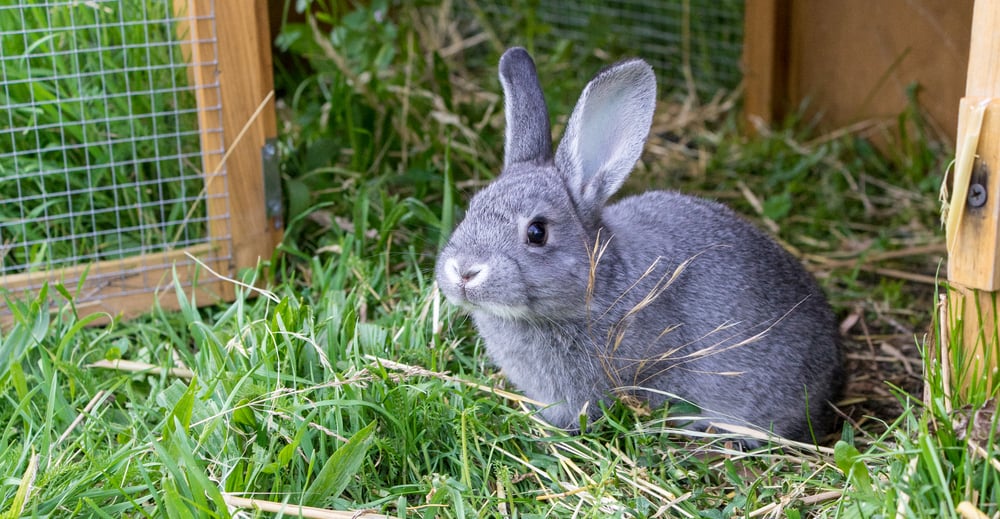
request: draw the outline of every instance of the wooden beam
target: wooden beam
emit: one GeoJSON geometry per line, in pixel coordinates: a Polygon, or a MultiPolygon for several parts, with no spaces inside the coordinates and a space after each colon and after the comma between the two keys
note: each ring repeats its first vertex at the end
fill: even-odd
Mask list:
{"type": "Polygon", "coordinates": [[[951,338],[952,381],[957,394],[976,401],[991,396],[997,379],[997,362],[1000,357],[1000,341],[997,334],[997,291],[1000,287],[1000,149],[1000,30],[1000,0],[977,0],[974,7],[966,92],[960,104],[957,154],[946,239],[949,251],[948,275],[949,279],[947,337],[951,338]]]}
{"type": "Polygon", "coordinates": [[[266,211],[262,151],[268,139],[277,137],[276,116],[273,95],[273,70],[267,0],[215,1],[219,42],[217,71],[221,87],[224,140],[229,157],[225,165],[229,181],[226,187],[229,200],[230,233],[234,248],[235,265],[237,269],[257,266],[258,261],[268,259],[283,237],[283,223],[280,215],[269,216],[266,211]]]}
{"type": "Polygon", "coordinates": [[[966,85],[966,97],[997,97],[1000,92],[1000,29],[1000,3],[993,0],[976,0],[973,13],[973,21],[970,45],[970,55],[966,85]]]}
{"type": "MultiPolygon", "coordinates": [[[[174,289],[174,271],[181,287],[193,287],[187,295],[201,305],[214,303],[220,300],[222,291],[232,290],[231,284],[212,276],[190,260],[187,254],[204,259],[207,266],[214,269],[228,264],[228,259],[212,260],[220,254],[210,243],[184,249],[154,254],[147,254],[116,260],[111,260],[40,272],[28,272],[0,277],[0,286],[14,298],[24,300],[34,298],[43,284],[61,283],[79,302],[76,306],[81,318],[96,313],[104,313],[111,317],[131,318],[149,312],[155,302],[169,311],[179,307],[174,289]]],[[[13,323],[13,316],[9,308],[0,304],[0,328],[8,329],[13,323]]],[[[101,318],[91,324],[106,324],[110,319],[101,318]]],[[[54,297],[55,291],[50,289],[49,293],[54,297]]],[[[55,304],[53,310],[63,305],[55,304]]]]}
{"type": "MultiPolygon", "coordinates": [[[[268,139],[276,137],[276,116],[274,106],[270,32],[267,1],[213,2],[202,0],[188,0],[177,3],[186,23],[180,29],[186,53],[190,53],[190,69],[199,109],[204,174],[206,179],[206,200],[212,240],[231,243],[233,263],[227,271],[229,276],[241,268],[252,268],[261,260],[268,260],[284,234],[281,214],[269,216],[266,211],[262,151],[268,139]]],[[[226,293],[223,298],[231,299],[233,295],[226,293]]]]}
{"type": "MultiPolygon", "coordinates": [[[[188,74],[197,104],[202,162],[201,167],[205,183],[202,193],[208,217],[208,232],[211,240],[227,248],[227,257],[233,257],[230,241],[230,227],[232,227],[227,198],[227,172],[223,159],[226,149],[224,134],[225,122],[219,72],[221,38],[216,28],[217,22],[212,2],[201,0],[188,0],[173,3],[179,20],[177,31],[184,54],[189,64],[188,74]]],[[[235,268],[231,261],[228,265],[220,265],[222,275],[231,276],[235,268]]],[[[220,298],[230,301],[234,295],[231,287],[224,287],[220,298]]]]}

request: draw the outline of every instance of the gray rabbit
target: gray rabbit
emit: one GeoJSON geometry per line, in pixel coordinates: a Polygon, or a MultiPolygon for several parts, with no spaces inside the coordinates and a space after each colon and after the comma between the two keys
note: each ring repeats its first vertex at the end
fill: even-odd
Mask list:
{"type": "Polygon", "coordinates": [[[436,279],[447,300],[469,311],[490,356],[512,383],[530,398],[547,404],[540,414],[554,426],[577,431],[583,414],[591,420],[601,416],[601,406],[616,398],[640,399],[655,407],[678,398],[695,404],[702,413],[686,427],[703,430],[712,422],[756,426],[787,438],[806,441],[825,435],[832,423],[831,401],[837,396],[843,371],[835,319],[819,287],[798,262],[765,234],[721,204],[672,192],[653,191],[606,205],[640,158],[655,108],[656,84],[652,68],[639,58],[622,61],[599,72],[583,90],[553,159],[548,113],[532,59],[523,48],[511,48],[500,59],[499,75],[505,97],[506,125],[503,173],[472,199],[466,215],[437,260],[436,279]]]}

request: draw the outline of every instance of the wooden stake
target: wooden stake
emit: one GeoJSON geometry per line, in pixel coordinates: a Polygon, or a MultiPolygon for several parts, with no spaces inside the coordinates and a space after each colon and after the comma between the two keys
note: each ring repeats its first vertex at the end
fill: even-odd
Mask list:
{"type": "Polygon", "coordinates": [[[228,194],[230,198],[230,231],[234,248],[234,262],[237,269],[255,266],[260,259],[268,259],[283,237],[283,223],[280,216],[268,216],[266,210],[262,150],[267,139],[277,137],[277,128],[274,98],[270,95],[273,89],[273,70],[267,0],[247,1],[214,1],[218,26],[219,48],[219,77],[226,148],[235,148],[225,166],[229,173],[228,194]],[[236,140],[244,126],[252,120],[252,124],[242,139],[236,140]],[[258,113],[258,106],[270,96],[265,108],[258,113]]]}
{"type": "Polygon", "coordinates": [[[754,130],[756,120],[765,123],[772,123],[783,117],[787,102],[787,90],[789,78],[788,48],[789,10],[788,0],[756,0],[746,3],[746,12],[744,18],[744,49],[742,58],[744,71],[744,114],[747,119],[749,129],[754,130]]]}
{"type": "Polygon", "coordinates": [[[966,93],[960,104],[957,153],[947,239],[949,252],[948,275],[950,284],[947,327],[948,341],[955,350],[950,353],[952,361],[952,383],[957,395],[977,401],[992,395],[1000,349],[997,332],[997,292],[1000,288],[1000,151],[1000,0],[977,0],[974,9],[966,93]],[[973,149],[975,157],[968,155],[973,149]]]}
{"type": "MultiPolygon", "coordinates": [[[[229,275],[235,275],[235,269],[255,266],[259,259],[267,259],[282,237],[281,221],[266,216],[262,158],[261,151],[267,138],[276,136],[276,118],[272,96],[273,82],[266,0],[247,2],[210,2],[203,0],[188,0],[174,4],[188,22],[180,29],[187,42],[185,53],[190,53],[191,73],[198,101],[209,226],[212,238],[230,242],[234,268],[216,269],[229,275]],[[224,151],[231,151],[225,163],[221,163],[224,151]],[[217,179],[218,174],[225,174],[225,180],[217,179]],[[265,109],[259,110],[260,104],[266,101],[265,109]]],[[[233,299],[232,288],[227,287],[223,299],[233,299]]]]}

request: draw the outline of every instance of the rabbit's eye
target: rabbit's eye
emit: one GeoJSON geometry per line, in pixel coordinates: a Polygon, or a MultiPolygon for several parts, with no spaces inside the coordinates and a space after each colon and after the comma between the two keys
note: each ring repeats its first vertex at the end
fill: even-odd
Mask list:
{"type": "Polygon", "coordinates": [[[534,245],[544,245],[547,239],[546,226],[545,222],[535,221],[528,224],[526,231],[527,242],[534,245]]]}

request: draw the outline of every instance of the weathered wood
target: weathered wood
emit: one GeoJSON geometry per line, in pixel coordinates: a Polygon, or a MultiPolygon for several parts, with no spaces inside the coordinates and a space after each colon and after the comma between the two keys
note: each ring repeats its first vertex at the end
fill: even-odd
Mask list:
{"type": "Polygon", "coordinates": [[[950,219],[954,219],[948,230],[949,264],[948,321],[946,325],[951,347],[953,382],[957,394],[976,399],[989,395],[996,380],[997,361],[1000,356],[1000,342],[997,335],[997,291],[1000,286],[1000,252],[1000,130],[1000,30],[1000,0],[977,0],[975,4],[965,97],[960,103],[958,132],[959,154],[956,164],[972,165],[965,168],[955,168],[950,219]],[[981,126],[975,123],[975,109],[984,109],[981,126]],[[966,135],[971,135],[974,146],[962,146],[966,135]],[[975,148],[975,159],[970,161],[967,152],[975,148]]]}
{"type": "Polygon", "coordinates": [[[967,76],[966,81],[966,97],[997,97],[1000,92],[1000,3],[990,0],[976,0],[973,12],[973,21],[970,44],[970,50],[967,76]]]}
{"type": "Polygon", "coordinates": [[[1000,344],[997,337],[997,292],[983,291],[952,284],[948,290],[947,320],[944,332],[948,334],[948,345],[952,350],[945,353],[949,356],[951,373],[952,393],[966,400],[974,398],[979,399],[989,396],[997,379],[997,366],[1000,359],[1000,344]]]}
{"type": "Polygon", "coordinates": [[[996,195],[1000,193],[1000,175],[995,174],[1000,162],[1000,147],[991,144],[1000,137],[1000,100],[967,96],[960,101],[958,136],[958,152],[953,184],[954,191],[950,209],[947,242],[950,259],[948,266],[948,280],[954,284],[989,291],[1000,289],[1000,266],[997,261],[1000,242],[1000,201],[996,195]],[[966,161],[969,170],[963,172],[959,165],[966,161]],[[973,199],[985,201],[979,206],[973,199]]]}
{"type": "MultiPolygon", "coordinates": [[[[916,84],[922,113],[941,134],[952,138],[958,120],[953,101],[963,95],[973,0],[801,0],[777,2],[773,0],[747,0],[746,5],[744,47],[745,111],[748,116],[759,116],[767,122],[780,122],[782,118],[803,111],[807,120],[817,122],[821,131],[846,127],[867,128],[880,124],[890,128],[895,125],[898,115],[910,106],[909,87],[916,84]],[[756,41],[771,35],[780,40],[775,43],[756,41]],[[764,28],[769,15],[776,25],[774,29],[764,28]],[[773,57],[782,54],[767,49],[785,49],[782,61],[773,57]],[[761,72],[773,67],[776,71],[773,76],[761,72]]],[[[867,135],[877,138],[882,130],[876,129],[867,135]]]]}
{"type": "Polygon", "coordinates": [[[283,236],[282,222],[276,218],[269,218],[266,213],[261,151],[267,139],[276,137],[276,116],[273,98],[267,99],[273,89],[273,78],[267,4],[266,0],[215,2],[219,38],[218,75],[221,87],[223,124],[225,144],[229,156],[225,165],[229,180],[228,185],[219,186],[229,197],[229,232],[232,238],[234,257],[237,268],[254,267],[260,259],[268,259],[283,236]],[[258,107],[265,102],[264,109],[258,112],[258,107]]]}
{"type": "MultiPolygon", "coordinates": [[[[174,1],[174,7],[180,21],[176,29],[182,46],[183,52],[189,63],[188,74],[197,104],[202,162],[202,174],[205,179],[202,195],[205,204],[209,235],[213,242],[222,244],[226,257],[233,258],[232,248],[229,242],[231,224],[227,196],[227,172],[223,159],[226,148],[224,134],[226,119],[224,115],[219,70],[221,63],[221,36],[215,27],[218,21],[211,2],[199,0],[174,1]]],[[[215,270],[227,276],[231,275],[234,264],[217,265],[215,270]]],[[[233,287],[225,286],[220,294],[222,300],[231,300],[234,296],[233,287]]]]}

